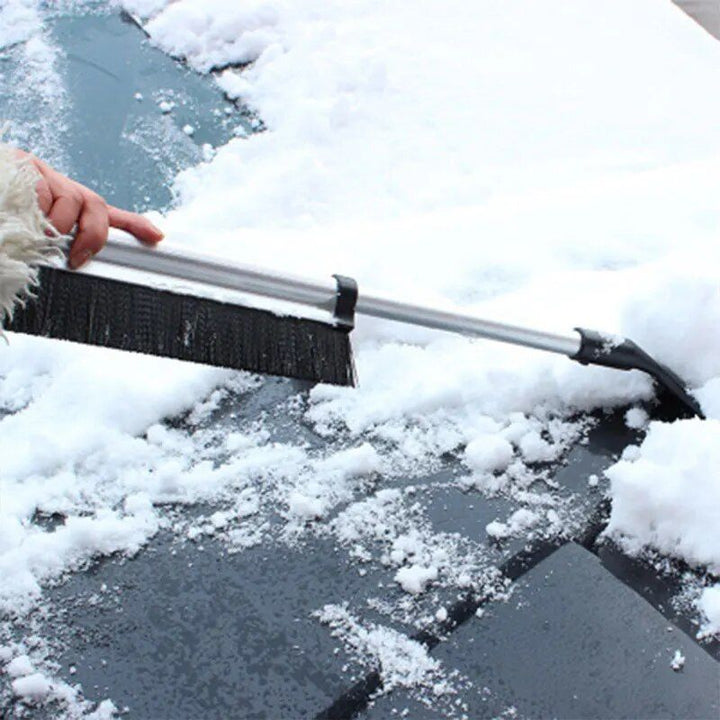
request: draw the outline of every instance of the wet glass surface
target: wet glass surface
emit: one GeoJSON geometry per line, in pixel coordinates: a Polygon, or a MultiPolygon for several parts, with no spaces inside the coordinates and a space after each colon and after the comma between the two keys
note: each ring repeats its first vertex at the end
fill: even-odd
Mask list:
{"type": "MultiPolygon", "coordinates": [[[[632,717],[646,707],[658,717],[681,717],[683,708],[712,711],[711,685],[718,662],[630,588],[624,586],[587,550],[558,543],[560,550],[537,543],[536,557],[519,538],[485,548],[489,564],[509,567],[518,587],[509,598],[482,603],[482,620],[472,610],[451,630],[432,619],[436,608],[444,605],[452,618],[464,613],[457,589],[440,588],[410,602],[393,580],[395,570],[374,559],[361,563],[331,538],[311,533],[291,545],[269,535],[262,544],[233,553],[220,537],[201,537],[194,541],[175,531],[161,533],[133,559],[106,558],[48,593],[50,610],[36,627],[42,636],[53,637],[62,678],[81,683],[89,699],[111,698],[133,718],[311,718],[330,708],[342,708],[341,717],[364,712],[376,719],[409,710],[411,717],[490,717],[517,708],[520,717],[632,717]],[[430,639],[431,653],[454,679],[454,694],[435,699],[399,688],[374,700],[377,685],[357,701],[346,702],[353,688],[372,678],[373,667],[361,665],[315,616],[328,602],[345,606],[366,625],[375,622],[411,637],[430,639]],[[669,642],[689,658],[688,676],[677,678],[669,666],[669,642]],[[379,612],[378,600],[393,608],[410,607],[405,617],[379,612]],[[525,565],[512,560],[527,552],[525,565]]],[[[462,469],[449,459],[446,468],[429,476],[383,482],[385,486],[414,486],[433,531],[454,533],[464,542],[485,544],[484,524],[515,509],[512,500],[459,491],[451,482],[462,469]]],[[[226,398],[206,421],[221,433],[259,416],[278,442],[323,444],[323,440],[282,412],[288,398],[307,391],[301,383],[273,379],[247,395],[226,398]]],[[[574,487],[579,514],[587,521],[600,496],[585,480],[613,462],[617,449],[633,437],[617,415],[605,418],[552,474],[557,481],[574,487]]],[[[213,513],[214,507],[179,508],[176,520],[213,513]]]]}
{"type": "MultiPolygon", "coordinates": [[[[720,708],[717,687],[720,674],[717,662],[635,593],[603,569],[597,558],[572,542],[550,556],[519,581],[511,602],[491,604],[481,618],[473,618],[437,648],[434,656],[469,680],[459,699],[468,717],[595,718],[717,718],[720,708]],[[686,659],[682,671],[673,671],[670,662],[678,649],[686,659]]],[[[362,716],[372,720],[403,715],[414,718],[437,718],[436,708],[423,704],[401,691],[378,699],[362,716]]]]}
{"type": "Polygon", "coordinates": [[[211,77],[197,74],[151,45],[139,27],[125,15],[100,13],[86,15],[67,14],[47,18],[45,32],[26,43],[0,50],[0,116],[9,126],[6,139],[39,155],[61,170],[105,196],[109,203],[135,210],[164,209],[172,203],[172,182],[178,171],[197,164],[232,137],[251,131],[248,115],[225,98],[211,77]]]}

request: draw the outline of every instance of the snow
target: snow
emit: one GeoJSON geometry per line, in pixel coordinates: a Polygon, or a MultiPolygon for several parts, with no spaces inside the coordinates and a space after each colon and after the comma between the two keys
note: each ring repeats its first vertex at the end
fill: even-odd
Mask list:
{"type": "Polygon", "coordinates": [[[550,461],[556,458],[558,453],[558,448],[549,443],[548,441],[541,437],[537,431],[532,431],[524,436],[520,442],[520,448],[523,458],[528,462],[545,462],[550,461]]]}
{"type": "MultiPolygon", "coordinates": [[[[159,529],[159,521],[147,496],[144,497],[143,507],[137,510],[136,496],[128,496],[125,505],[125,514],[103,508],[91,517],[68,517],[64,525],[51,533],[36,530],[27,533],[20,543],[12,542],[12,536],[0,559],[0,569],[3,574],[3,583],[0,589],[0,609],[7,610],[23,608],[29,608],[41,592],[40,583],[58,577],[69,569],[81,567],[87,560],[97,554],[110,554],[121,551],[129,555],[134,554],[159,529]]],[[[10,528],[10,534],[19,535],[20,529],[16,521],[10,528]]]]}
{"type": "Polygon", "coordinates": [[[19,60],[15,70],[2,69],[2,84],[12,89],[13,111],[23,118],[22,125],[10,124],[3,119],[0,125],[4,140],[34,151],[42,150],[44,158],[50,163],[62,166],[66,164],[66,152],[61,139],[66,123],[67,96],[58,68],[58,61],[62,53],[45,31],[44,16],[46,11],[38,0],[8,0],[0,5],[0,51],[19,60]]]}
{"type": "Polygon", "coordinates": [[[28,656],[26,655],[20,655],[15,658],[5,666],[5,672],[7,672],[10,677],[15,678],[30,675],[34,672],[34,668],[28,656]]]}
{"type": "Polygon", "coordinates": [[[52,689],[52,685],[46,677],[41,673],[33,673],[33,674],[13,680],[11,684],[12,689],[15,694],[23,699],[26,703],[33,704],[46,698],[50,693],[52,689]]]}
{"type": "Polygon", "coordinates": [[[717,481],[720,471],[720,419],[691,419],[670,423],[652,422],[636,456],[621,460],[605,472],[610,481],[613,501],[611,518],[606,532],[616,537],[631,551],[637,552],[644,546],[651,546],[670,556],[681,558],[692,564],[707,566],[711,572],[720,573],[720,485],[717,481]]]}
{"type": "Polygon", "coordinates": [[[411,594],[416,595],[423,593],[429,583],[438,578],[438,570],[434,567],[424,567],[420,565],[415,564],[400,568],[395,575],[396,582],[407,592],[411,594]]]}
{"type": "Polygon", "coordinates": [[[646,428],[650,418],[648,413],[644,408],[635,407],[628,410],[625,415],[625,419],[626,425],[630,428],[639,430],[646,428]]]}
{"type": "Polygon", "coordinates": [[[290,513],[304,519],[310,520],[320,518],[325,514],[325,504],[321,499],[309,497],[299,492],[292,492],[288,500],[288,506],[290,513]]]}
{"type": "Polygon", "coordinates": [[[700,633],[701,636],[711,636],[714,634],[720,634],[720,583],[704,589],[698,601],[698,606],[705,619],[705,622],[700,633]]]}
{"type": "MultiPolygon", "coordinates": [[[[390,484],[433,471],[446,453],[461,458],[469,473],[463,488],[511,497],[522,506],[487,525],[487,535],[500,539],[570,522],[551,490],[530,489],[545,463],[558,461],[585,429],[578,415],[593,409],[630,406],[625,423],[648,434],[608,471],[613,507],[608,534],[632,553],[656,551],[717,573],[720,566],[720,308],[717,190],[720,179],[720,98],[717,93],[720,46],[669,3],[653,1],[596,0],[519,0],[507,3],[424,0],[411,6],[374,0],[293,3],[286,0],[122,0],[122,6],[142,19],[152,42],[204,72],[219,66],[218,84],[257,113],[266,130],[205,151],[205,161],[175,179],[178,207],[159,220],[171,244],[313,278],[340,272],[357,277],[361,290],[567,335],[578,324],[631,338],[686,379],[710,419],[658,423],[640,405],[654,394],[646,375],[578,366],[563,357],[359,317],[354,337],[359,389],[319,386],[288,416],[328,442],[323,451],[273,438],[259,418],[225,433],[203,425],[224,398],[254,391],[256,378],[169,361],[15,336],[0,351],[0,609],[27,613],[42,600],[45,586],[106,553],[134,554],[167,524],[165,503],[215,502],[222,506],[173,528],[182,537],[221,536],[235,552],[265,541],[275,526],[288,543],[308,532],[326,533],[360,563],[376,559],[412,602],[430,601],[435,586],[458,588],[477,582],[486,558],[481,547],[433,530],[413,492],[390,484]],[[35,513],[66,516],[53,531],[32,522],[35,513]],[[179,429],[164,421],[181,415],[187,420],[179,429]]],[[[11,139],[34,142],[53,161],[62,156],[56,110],[65,97],[53,65],[59,52],[45,33],[46,3],[12,0],[0,6],[0,49],[18,45],[31,78],[26,103],[43,107],[40,128],[11,128],[11,139]]],[[[390,647],[418,661],[419,683],[436,672],[426,655],[402,639],[335,615],[357,647],[391,667],[390,647]]],[[[705,634],[720,633],[720,601],[716,584],[697,599],[705,634]]],[[[29,673],[13,680],[28,700],[57,691],[60,684],[29,673]]],[[[401,684],[412,670],[398,661],[388,677],[401,684]]],[[[156,114],[173,112],[172,100],[160,99],[156,114]]]]}
{"type": "Polygon", "coordinates": [[[336,506],[341,500],[350,498],[356,480],[370,476],[381,468],[380,459],[375,449],[367,442],[358,447],[343,450],[315,463],[313,474],[297,483],[288,498],[288,507],[290,514],[305,520],[309,520],[323,517],[330,508],[336,506]]]}
{"type": "Polygon", "coordinates": [[[8,47],[28,40],[36,34],[40,21],[40,16],[38,11],[37,4],[34,0],[9,0],[0,7],[0,27],[2,31],[0,38],[0,48],[8,47]]]}
{"type": "Polygon", "coordinates": [[[497,540],[502,540],[509,537],[526,531],[536,525],[540,520],[539,515],[535,512],[526,508],[521,508],[513,513],[506,523],[495,520],[490,523],[486,526],[486,533],[491,537],[497,540]]]}
{"type": "Polygon", "coordinates": [[[472,470],[490,472],[506,470],[513,456],[513,447],[505,438],[495,434],[486,434],[477,437],[469,442],[465,449],[465,462],[472,470]]]}
{"type": "Polygon", "coordinates": [[[671,663],[671,667],[676,673],[682,670],[685,664],[686,659],[680,650],[676,650],[672,659],[671,663]]]}
{"type": "Polygon", "coordinates": [[[106,699],[100,703],[95,711],[88,714],[87,716],[87,720],[111,720],[118,715],[118,711],[112,700],[106,699]]]}
{"type": "Polygon", "coordinates": [[[153,14],[163,5],[168,6],[147,24],[146,28],[156,42],[172,54],[186,57],[201,73],[226,64],[246,63],[257,59],[266,48],[280,39],[274,29],[280,18],[275,3],[257,0],[234,6],[220,0],[209,2],[190,1],[173,4],[132,0],[124,5],[132,11],[146,16],[153,14]]]}
{"type": "Polygon", "coordinates": [[[363,664],[373,663],[378,665],[382,677],[384,694],[398,687],[407,688],[422,684],[430,684],[438,695],[449,691],[447,679],[443,678],[441,665],[438,660],[431,658],[426,649],[419,643],[393,629],[373,624],[366,627],[343,606],[333,605],[326,605],[316,614],[321,622],[330,626],[333,635],[342,639],[350,651],[354,653],[363,664]]]}

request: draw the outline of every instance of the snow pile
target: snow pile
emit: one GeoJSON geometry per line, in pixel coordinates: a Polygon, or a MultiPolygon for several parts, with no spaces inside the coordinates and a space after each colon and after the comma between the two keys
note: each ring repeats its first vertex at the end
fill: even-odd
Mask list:
{"type": "Polygon", "coordinates": [[[27,608],[39,597],[39,582],[59,577],[67,569],[80,566],[96,553],[135,552],[158,528],[159,518],[151,503],[162,495],[142,480],[151,467],[161,471],[165,460],[156,445],[138,438],[160,415],[177,413],[193,404],[195,396],[208,392],[228,373],[172,364],[153,358],[110,353],[13,335],[8,349],[0,355],[0,410],[9,413],[0,419],[0,455],[4,461],[0,476],[0,566],[4,580],[0,588],[0,606],[5,610],[27,608]],[[69,516],[66,522],[51,532],[31,522],[36,512],[50,516],[55,513],[69,516]],[[172,365],[174,372],[163,371],[172,365]]]}
{"type": "Polygon", "coordinates": [[[628,410],[625,415],[625,419],[626,425],[630,428],[638,430],[645,429],[647,426],[650,419],[648,412],[645,409],[637,407],[633,407],[628,410]]]}
{"type": "Polygon", "coordinates": [[[107,555],[121,551],[128,555],[134,554],[157,530],[160,523],[146,494],[126,498],[124,515],[108,509],[99,510],[93,517],[68,517],[64,524],[52,533],[35,527],[25,533],[19,520],[12,516],[3,518],[5,527],[0,531],[0,571],[3,575],[3,584],[0,590],[0,610],[15,610],[29,608],[41,594],[40,583],[57,578],[70,569],[81,567],[93,556],[99,554],[107,555]]]}
{"type": "Polygon", "coordinates": [[[35,36],[41,23],[41,15],[38,8],[38,0],[8,0],[0,6],[0,44],[0,50],[23,42],[35,36]]]}
{"type": "Polygon", "coordinates": [[[9,681],[9,689],[13,699],[22,704],[18,709],[19,715],[24,717],[29,707],[38,706],[52,707],[54,713],[61,711],[63,717],[73,720],[110,720],[117,716],[117,709],[110,699],[106,699],[97,704],[84,699],[79,686],[72,686],[53,676],[53,671],[57,671],[57,665],[48,661],[43,641],[36,637],[30,637],[26,643],[18,644],[0,645],[0,679],[5,675],[9,681]]]}
{"type": "Polygon", "coordinates": [[[26,702],[32,704],[46,699],[52,690],[52,685],[48,679],[41,673],[34,673],[17,678],[12,681],[12,688],[14,693],[20,697],[26,702]]]}
{"type": "Polygon", "coordinates": [[[31,675],[34,671],[31,661],[27,655],[19,655],[9,662],[5,667],[5,671],[10,677],[15,678],[31,675]]]}
{"type": "Polygon", "coordinates": [[[321,434],[330,435],[341,430],[389,444],[395,451],[394,463],[429,464],[441,454],[469,445],[463,456],[467,466],[490,483],[493,475],[502,476],[501,470],[514,467],[508,444],[516,448],[512,458],[531,463],[557,458],[578,435],[579,421],[565,417],[593,407],[596,402],[611,405],[629,398],[649,398],[652,392],[648,379],[639,373],[619,373],[599,368],[583,368],[560,358],[539,354],[533,351],[445,337],[425,346],[397,344],[360,347],[356,362],[361,385],[353,390],[320,385],[310,393],[312,404],[306,414],[321,434]],[[438,372],[438,367],[448,367],[448,372],[438,372]]]}
{"type": "MultiPolygon", "coordinates": [[[[720,572],[720,444],[720,417],[705,420],[693,419],[667,424],[655,422],[650,423],[647,435],[641,446],[626,449],[623,458],[605,473],[610,478],[613,501],[611,518],[606,533],[620,542],[628,552],[639,554],[648,546],[668,556],[681,559],[695,566],[703,566],[716,575],[720,572]]],[[[703,634],[720,633],[720,606],[715,598],[720,592],[720,584],[707,589],[700,597],[698,607],[707,619],[703,634]]]]}
{"type": "MultiPolygon", "coordinates": [[[[709,266],[705,266],[700,256],[692,252],[684,257],[669,256],[650,267],[652,271],[636,276],[640,291],[637,296],[629,300],[623,310],[623,324],[628,335],[649,352],[659,357],[694,388],[699,388],[712,379],[720,377],[720,336],[715,330],[720,324],[720,287],[717,281],[717,250],[712,247],[709,266]]],[[[712,245],[717,246],[717,239],[712,245]]]]}
{"type": "MultiPolygon", "coordinates": [[[[216,161],[245,190],[230,217],[204,212],[224,226],[277,224],[286,227],[323,219],[358,220],[481,205],[499,190],[543,189],[579,180],[591,185],[609,175],[623,176],[625,170],[652,170],[670,162],[704,159],[718,147],[711,134],[719,104],[703,90],[712,79],[713,40],[704,38],[678,10],[645,0],[635,3],[607,2],[601,15],[592,2],[515,3],[496,14],[491,6],[426,2],[421,9],[367,0],[349,6],[340,0],[326,0],[312,7],[271,0],[231,5],[221,0],[178,0],[155,10],[145,27],[161,48],[186,57],[197,69],[255,59],[253,66],[242,72],[230,70],[221,79],[222,86],[257,109],[272,134],[222,150],[216,161]],[[677,126],[678,107],[696,107],[692,119],[707,145],[677,126]],[[612,37],[613,55],[608,59],[607,42],[612,37]],[[230,163],[239,154],[244,163],[230,163]]],[[[222,204],[230,187],[221,188],[217,172],[200,170],[180,180],[188,200],[210,195],[208,182],[222,204]]],[[[624,221],[642,227],[629,201],[621,201],[624,221]]],[[[629,174],[623,178],[632,194],[647,192],[629,174]]],[[[576,228],[574,210],[560,224],[576,228]]],[[[466,226],[464,238],[480,238],[466,226]]],[[[613,191],[603,182],[594,193],[613,191]]],[[[586,238],[587,250],[603,252],[586,238]]],[[[625,246],[625,257],[642,248],[625,246]]],[[[203,212],[198,201],[187,213],[203,212]]],[[[645,228],[642,246],[652,237],[645,228]]],[[[594,224],[584,217],[583,231],[594,224]]],[[[143,11],[130,0],[125,7],[143,11]]],[[[615,253],[617,237],[608,237],[615,253]]]]}
{"type": "MultiPolygon", "coordinates": [[[[146,28],[155,42],[171,54],[184,57],[201,73],[230,64],[244,64],[254,61],[269,47],[279,42],[280,38],[275,28],[279,20],[278,3],[259,0],[235,5],[219,0],[201,2],[193,1],[169,4],[163,12],[146,24],[146,28]]],[[[152,0],[131,0],[123,5],[141,16],[153,15],[165,3],[152,0]]]]}
{"type": "Polygon", "coordinates": [[[647,435],[639,450],[635,449],[605,473],[611,481],[613,508],[607,532],[623,538],[623,544],[632,551],[643,545],[649,545],[668,555],[682,558],[695,565],[706,565],[713,573],[720,573],[720,482],[720,420],[705,420],[693,419],[667,424],[654,422],[650,424],[647,435]]]}
{"type": "Polygon", "coordinates": [[[332,635],[341,639],[352,656],[363,665],[379,670],[382,680],[382,692],[386,693],[398,687],[409,688],[428,685],[433,688],[433,693],[437,696],[454,692],[452,686],[444,675],[440,662],[429,655],[427,649],[418,642],[395,630],[375,624],[364,625],[348,611],[347,606],[327,605],[316,614],[320,621],[332,628],[332,635]]]}

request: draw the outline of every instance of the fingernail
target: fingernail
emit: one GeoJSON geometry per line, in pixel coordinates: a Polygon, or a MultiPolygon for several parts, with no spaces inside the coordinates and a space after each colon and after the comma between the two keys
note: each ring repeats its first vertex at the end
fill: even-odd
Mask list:
{"type": "Polygon", "coordinates": [[[89,250],[85,250],[69,257],[69,264],[72,269],[79,269],[86,265],[90,261],[94,255],[93,251],[89,250]]]}

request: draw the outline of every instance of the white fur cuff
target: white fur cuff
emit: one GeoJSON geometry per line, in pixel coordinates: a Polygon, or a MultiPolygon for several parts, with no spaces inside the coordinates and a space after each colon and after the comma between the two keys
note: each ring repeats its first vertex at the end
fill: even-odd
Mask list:
{"type": "Polygon", "coordinates": [[[57,233],[40,210],[35,189],[40,175],[28,160],[19,159],[12,147],[0,143],[0,330],[6,318],[11,317],[13,309],[18,302],[22,303],[31,293],[32,287],[37,285],[38,266],[55,257],[62,257],[60,247],[64,238],[57,233]]]}

